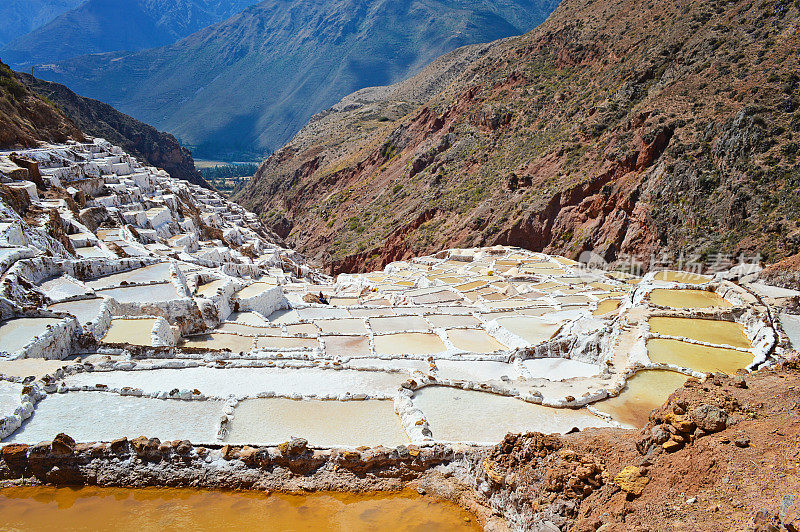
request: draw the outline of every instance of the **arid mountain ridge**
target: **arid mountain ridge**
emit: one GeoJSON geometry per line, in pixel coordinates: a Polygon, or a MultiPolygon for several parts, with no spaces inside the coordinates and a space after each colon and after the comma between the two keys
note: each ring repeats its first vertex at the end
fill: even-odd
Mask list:
{"type": "Polygon", "coordinates": [[[262,214],[288,242],[336,272],[373,269],[393,260],[451,247],[506,243],[575,257],[592,249],[609,261],[661,252],[709,261],[720,255],[757,254],[771,262],[796,253],[800,244],[797,152],[800,121],[798,106],[798,3],[785,0],[707,2],[676,0],[654,3],[565,0],[544,24],[524,36],[495,42],[453,70],[446,68],[447,58],[398,87],[361,91],[329,112],[318,116],[285,147],[269,158],[237,200],[262,214]],[[411,98],[412,87],[436,87],[411,98]],[[437,71],[451,75],[439,84],[437,71]]]}
{"type": "Polygon", "coordinates": [[[282,146],[317,112],[326,109],[351,92],[367,86],[392,83],[412,75],[439,56],[461,46],[521,34],[542,22],[557,4],[556,0],[294,0],[265,0],[224,21],[201,30],[171,45],[134,52],[121,51],[89,55],[35,67],[37,77],[64,84],[83,96],[99,99],[138,119],[172,133],[197,156],[221,160],[244,160],[258,158],[282,146]]]}

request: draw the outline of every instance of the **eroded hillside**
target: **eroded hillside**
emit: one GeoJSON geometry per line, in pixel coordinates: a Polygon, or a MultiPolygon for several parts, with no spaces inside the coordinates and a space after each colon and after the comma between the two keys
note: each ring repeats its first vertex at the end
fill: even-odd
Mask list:
{"type": "MultiPolygon", "coordinates": [[[[259,213],[300,250],[328,264],[333,272],[373,269],[394,260],[445,247],[506,244],[574,256],[593,249],[612,262],[623,254],[682,251],[706,260],[720,253],[759,253],[773,261],[798,251],[798,151],[798,4],[787,1],[670,1],[655,3],[565,0],[545,24],[525,36],[496,42],[468,63],[443,90],[425,102],[408,98],[408,91],[387,89],[368,102],[356,101],[325,117],[324,127],[313,123],[267,161],[238,200],[259,213]]],[[[429,70],[405,85],[430,83],[429,70]]]]}

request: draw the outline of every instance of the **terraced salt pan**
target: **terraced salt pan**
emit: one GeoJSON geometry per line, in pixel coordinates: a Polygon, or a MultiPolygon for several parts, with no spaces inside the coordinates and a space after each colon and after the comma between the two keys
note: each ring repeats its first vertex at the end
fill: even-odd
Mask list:
{"type": "Polygon", "coordinates": [[[255,337],[242,336],[233,334],[217,333],[193,336],[186,338],[181,347],[216,350],[228,350],[235,353],[242,352],[248,352],[254,349],[255,341],[255,337]]]}
{"type": "Polygon", "coordinates": [[[242,299],[245,299],[257,296],[268,290],[273,289],[276,285],[268,283],[261,282],[257,282],[250,285],[237,292],[236,296],[242,299]]]}
{"type": "Polygon", "coordinates": [[[365,336],[328,336],[323,338],[325,345],[325,351],[328,356],[351,357],[356,357],[367,356],[371,354],[369,343],[369,339],[365,336]]]}
{"type": "Polygon", "coordinates": [[[456,348],[462,351],[473,353],[491,353],[507,349],[507,346],[501,343],[481,329],[454,329],[447,331],[448,338],[456,348]]]}
{"type": "Polygon", "coordinates": [[[431,323],[434,328],[472,327],[477,327],[480,325],[480,321],[472,315],[430,315],[425,318],[431,323]]]}
{"type": "Polygon", "coordinates": [[[779,319],[784,330],[784,331],[789,339],[791,344],[794,349],[800,349],[800,316],[783,313],[779,315],[779,319]]]}
{"type": "Polygon", "coordinates": [[[323,334],[336,335],[350,335],[367,334],[368,330],[363,319],[351,318],[347,319],[319,320],[313,323],[321,330],[323,334]]]}
{"type": "Polygon", "coordinates": [[[4,358],[0,358],[0,373],[16,377],[25,377],[32,376],[39,378],[58,369],[75,363],[75,360],[48,360],[39,358],[19,359],[13,360],[4,358]]]}
{"type": "Polygon", "coordinates": [[[215,441],[218,421],[223,412],[224,401],[191,401],[163,400],[126,396],[100,392],[71,392],[63,394],[51,394],[38,403],[33,415],[13,434],[3,442],[8,442],[33,444],[53,438],[63,431],[80,442],[107,441],[121,437],[134,438],[143,435],[164,440],[187,439],[193,442],[210,443],[215,441]]]}
{"type": "Polygon", "coordinates": [[[114,288],[97,291],[97,294],[104,297],[110,297],[121,303],[159,303],[176,300],[180,298],[174,285],[170,283],[155,284],[140,286],[114,288]]]}
{"type": "Polygon", "coordinates": [[[488,361],[456,361],[444,359],[438,359],[436,363],[438,370],[436,374],[439,378],[452,380],[475,381],[489,381],[494,380],[498,381],[505,377],[514,380],[519,378],[519,373],[513,365],[504,362],[488,361]]]}
{"type": "Polygon", "coordinates": [[[6,381],[0,381],[0,418],[13,414],[15,410],[21,403],[21,399],[20,397],[23,385],[6,381]]]}
{"type": "Polygon", "coordinates": [[[257,327],[262,326],[267,326],[268,322],[260,314],[253,312],[234,312],[228,317],[227,321],[239,324],[257,327]]]}
{"type": "Polygon", "coordinates": [[[532,345],[536,345],[551,339],[558,331],[563,324],[557,323],[555,324],[549,323],[535,317],[520,316],[518,317],[504,317],[497,320],[499,324],[513,334],[518,336],[532,345]]]}
{"type": "Polygon", "coordinates": [[[118,286],[123,282],[132,283],[149,283],[169,279],[170,273],[170,263],[163,262],[145,267],[129,271],[114,274],[92,280],[86,282],[87,286],[96,290],[106,288],[118,286]]]}
{"type": "Polygon", "coordinates": [[[212,296],[216,293],[218,289],[225,285],[227,281],[224,279],[218,279],[202,285],[197,288],[196,294],[199,296],[212,296]]]}
{"type": "Polygon", "coordinates": [[[389,333],[402,331],[419,330],[424,331],[430,329],[430,326],[426,320],[421,317],[413,316],[403,316],[397,317],[371,318],[369,321],[370,327],[374,333],[389,333]]]}
{"type": "Polygon", "coordinates": [[[106,252],[99,248],[94,246],[89,246],[87,247],[81,247],[75,248],[75,252],[78,257],[83,258],[93,258],[110,257],[106,252]]]}
{"type": "Polygon", "coordinates": [[[105,343],[127,343],[132,345],[147,346],[152,346],[152,341],[151,334],[157,319],[113,319],[107,332],[100,342],[105,343]]]}
{"type": "Polygon", "coordinates": [[[601,401],[592,405],[598,410],[612,416],[614,420],[632,427],[642,427],[647,424],[650,412],[654,409],[662,406],[670,395],[684,384],[689,377],[677,372],[657,370],[645,370],[638,372],[627,381],[626,385],[618,396],[601,401]]]}
{"type": "Polygon", "coordinates": [[[347,363],[348,367],[359,368],[380,368],[383,370],[392,370],[394,369],[406,371],[410,373],[415,371],[426,372],[430,372],[430,364],[427,360],[413,359],[385,359],[364,357],[366,358],[353,358],[347,363]]]}
{"type": "Polygon", "coordinates": [[[40,284],[40,288],[47,296],[50,300],[59,301],[74,297],[83,296],[91,292],[86,286],[74,280],[62,275],[58,277],[48,280],[40,284]]]}
{"type": "Polygon", "coordinates": [[[288,399],[271,398],[267,399],[252,399],[240,402],[234,412],[234,417],[229,426],[226,441],[235,444],[272,444],[287,441],[292,437],[304,437],[313,446],[342,446],[381,445],[392,447],[410,443],[394,410],[393,402],[373,400],[361,401],[295,401],[288,399]]]}
{"type": "Polygon", "coordinates": [[[585,378],[592,377],[600,373],[600,367],[596,365],[569,359],[559,358],[543,358],[539,359],[528,359],[521,362],[533,378],[543,378],[553,381],[561,381],[572,378],[585,378]]]}
{"type": "Polygon", "coordinates": [[[349,318],[351,317],[349,313],[346,309],[327,307],[308,307],[297,310],[298,316],[303,319],[308,320],[337,319],[349,318]]]}
{"type": "Polygon", "coordinates": [[[751,344],[744,332],[744,327],[738,323],[720,320],[673,317],[656,317],[649,318],[649,324],[651,332],[670,336],[683,337],[709,343],[727,345],[735,347],[750,348],[751,344]]]}
{"type": "Polygon", "coordinates": [[[712,281],[710,277],[703,275],[696,274],[688,272],[674,271],[660,271],[655,273],[654,279],[658,281],[692,284],[703,284],[712,281]]]}
{"type": "Polygon", "coordinates": [[[313,338],[303,338],[268,336],[255,337],[256,343],[256,348],[263,349],[312,349],[320,347],[319,341],[313,338]]]}
{"type": "Polygon", "coordinates": [[[695,309],[719,307],[720,308],[727,308],[733,305],[715,292],[700,290],[676,289],[673,290],[661,289],[656,289],[649,293],[649,301],[656,305],[678,309],[695,309]]]}
{"type": "Polygon", "coordinates": [[[607,422],[584,410],[556,409],[525,402],[515,398],[474,391],[435,386],[423,388],[415,393],[413,399],[414,405],[421,409],[430,426],[434,439],[442,441],[452,441],[494,443],[501,441],[508,432],[518,432],[537,431],[545,433],[564,433],[575,427],[582,429],[589,427],[599,427],[610,426],[607,422]]]}
{"type": "Polygon", "coordinates": [[[443,352],[447,349],[441,339],[438,335],[430,333],[397,333],[399,334],[378,335],[374,336],[374,348],[377,355],[429,355],[443,352]]]}
{"type": "Polygon", "coordinates": [[[3,322],[0,326],[0,350],[11,354],[15,354],[19,352],[32,341],[33,338],[44,334],[47,330],[47,325],[55,325],[63,320],[56,318],[17,318],[3,322]]]}
{"type": "Polygon", "coordinates": [[[653,362],[671,364],[701,372],[723,372],[729,374],[735,374],[737,369],[744,369],[753,363],[754,358],[751,353],[717,347],[712,347],[668,339],[653,338],[647,341],[648,355],[653,362]]]}
{"type": "Polygon", "coordinates": [[[281,309],[274,312],[270,315],[267,319],[270,324],[275,324],[296,323],[300,320],[300,316],[296,310],[281,309]]]}
{"type": "Polygon", "coordinates": [[[260,393],[271,392],[288,397],[297,394],[324,396],[362,393],[380,396],[393,396],[401,383],[408,379],[407,375],[365,371],[310,368],[241,368],[219,369],[203,367],[180,369],[160,369],[125,372],[121,371],[80,373],[67,377],[64,381],[69,385],[82,386],[86,385],[105,384],[116,389],[128,386],[141,389],[146,393],[154,393],[176,389],[197,389],[205,395],[211,397],[254,397],[260,393]]]}
{"type": "Polygon", "coordinates": [[[602,316],[614,311],[618,309],[620,305],[620,300],[616,299],[606,299],[598,303],[597,308],[593,311],[593,315],[598,316],[602,316]]]}
{"type": "Polygon", "coordinates": [[[303,323],[299,324],[285,325],[287,335],[300,335],[317,336],[320,331],[316,325],[308,323],[303,323]]]}
{"type": "Polygon", "coordinates": [[[267,335],[280,336],[282,331],[281,327],[254,326],[237,323],[223,323],[214,330],[219,332],[234,333],[249,336],[258,336],[267,335]]]}
{"type": "Polygon", "coordinates": [[[104,301],[102,298],[92,298],[94,299],[81,300],[50,305],[47,309],[57,312],[64,312],[73,315],[83,325],[95,320],[99,314],[101,308],[104,301]]]}

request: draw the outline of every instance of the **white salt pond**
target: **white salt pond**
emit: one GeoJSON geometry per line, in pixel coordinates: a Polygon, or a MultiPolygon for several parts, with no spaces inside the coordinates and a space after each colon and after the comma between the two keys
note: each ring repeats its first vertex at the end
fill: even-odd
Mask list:
{"type": "Polygon", "coordinates": [[[439,370],[436,375],[440,378],[453,380],[478,381],[500,380],[505,376],[512,380],[520,378],[518,372],[512,364],[508,364],[504,362],[490,361],[456,361],[444,359],[440,359],[435,362],[439,370]]]}
{"type": "Polygon", "coordinates": [[[149,283],[169,279],[170,273],[170,263],[164,262],[137,269],[110,275],[85,282],[92,289],[100,289],[118,286],[124,282],[131,283],[149,283]]]}
{"type": "Polygon", "coordinates": [[[444,344],[438,335],[429,333],[401,333],[397,334],[379,335],[374,336],[374,344],[375,352],[380,355],[429,355],[444,352],[446,349],[444,344]]]}
{"type": "Polygon", "coordinates": [[[293,437],[304,437],[313,446],[342,446],[381,445],[392,447],[410,443],[398,417],[394,412],[393,401],[379,400],[353,401],[296,401],[288,399],[272,398],[246,400],[239,403],[235,410],[226,441],[235,444],[274,444],[287,441],[293,437]]]}
{"type": "Polygon", "coordinates": [[[0,381],[0,419],[1,417],[13,414],[15,410],[21,403],[20,395],[22,390],[22,386],[23,385],[6,381],[0,381]]]}
{"type": "Polygon", "coordinates": [[[800,349],[800,316],[781,313],[779,319],[784,331],[789,339],[791,344],[794,349],[800,349]]]}
{"type": "Polygon", "coordinates": [[[465,352],[476,353],[491,353],[504,350],[508,347],[501,343],[481,329],[453,329],[446,332],[449,339],[457,349],[465,352]]]}
{"type": "Polygon", "coordinates": [[[600,374],[600,367],[594,364],[587,363],[569,359],[559,358],[542,358],[538,359],[528,359],[521,362],[533,378],[544,378],[553,381],[561,381],[572,378],[585,378],[594,376],[600,374]]]}
{"type": "Polygon", "coordinates": [[[322,338],[325,345],[325,352],[330,356],[350,357],[357,356],[366,356],[371,354],[369,343],[369,339],[365,336],[328,336],[322,338]]]}
{"type": "Polygon", "coordinates": [[[94,298],[92,299],[81,300],[62,303],[57,303],[49,306],[48,309],[57,312],[64,312],[73,315],[83,326],[97,318],[104,301],[102,298],[94,298]]]}
{"type": "Polygon", "coordinates": [[[162,440],[186,439],[199,443],[211,443],[215,441],[218,421],[223,412],[224,401],[192,401],[164,400],[125,396],[100,392],[71,392],[63,394],[51,394],[38,403],[33,415],[17,431],[4,441],[32,444],[51,439],[63,431],[79,442],[108,441],[121,437],[135,438],[139,436],[156,437],[162,440]]]}
{"type": "Polygon", "coordinates": [[[308,368],[287,369],[279,368],[241,368],[219,369],[204,367],[181,369],[167,369],[79,373],[66,378],[65,382],[71,386],[105,384],[113,388],[131,387],[141,389],[146,393],[169,391],[173,389],[197,389],[205,395],[212,397],[227,397],[231,395],[242,397],[254,396],[263,392],[272,392],[276,394],[290,396],[294,394],[338,395],[364,393],[374,395],[393,396],[402,382],[408,379],[407,375],[367,371],[308,368]]]}
{"type": "Polygon", "coordinates": [[[59,301],[73,297],[82,296],[92,292],[87,287],[65,275],[57,277],[41,283],[40,288],[52,301],[59,301]]]}
{"type": "Polygon", "coordinates": [[[421,409],[430,426],[434,439],[444,441],[495,443],[501,441],[507,433],[535,431],[546,433],[565,433],[575,427],[582,429],[590,427],[607,427],[609,423],[585,410],[557,409],[524,402],[515,398],[474,391],[435,386],[418,390],[413,396],[414,405],[421,409]]]}
{"type": "Polygon", "coordinates": [[[199,296],[211,296],[215,294],[219,288],[221,288],[227,281],[224,279],[220,279],[209,282],[198,287],[196,293],[199,296]]]}
{"type": "Polygon", "coordinates": [[[558,332],[562,325],[559,323],[553,324],[534,317],[523,316],[517,317],[508,317],[497,319],[498,323],[512,333],[533,345],[537,345],[550,339],[558,332]]]}
{"type": "Polygon", "coordinates": [[[56,318],[17,318],[3,322],[0,326],[0,351],[12,354],[16,354],[20,351],[32,341],[34,337],[40,336],[46,332],[49,325],[55,325],[63,320],[56,318]]]}
{"type": "Polygon", "coordinates": [[[172,301],[180,298],[174,285],[170,283],[160,283],[148,285],[114,288],[97,291],[98,295],[112,298],[121,303],[155,303],[172,301]]]}

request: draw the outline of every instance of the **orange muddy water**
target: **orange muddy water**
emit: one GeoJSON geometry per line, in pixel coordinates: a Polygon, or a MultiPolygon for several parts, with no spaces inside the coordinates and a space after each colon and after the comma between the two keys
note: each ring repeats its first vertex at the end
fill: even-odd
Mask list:
{"type": "Polygon", "coordinates": [[[301,495],[211,491],[184,489],[158,489],[14,487],[0,490],[0,530],[41,530],[82,531],[114,530],[119,532],[176,530],[221,531],[255,530],[260,531],[449,531],[475,531],[481,529],[470,514],[450,503],[441,503],[406,492],[390,494],[349,494],[315,493],[301,495]]]}

